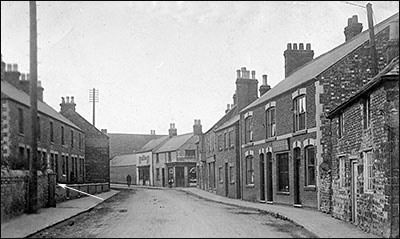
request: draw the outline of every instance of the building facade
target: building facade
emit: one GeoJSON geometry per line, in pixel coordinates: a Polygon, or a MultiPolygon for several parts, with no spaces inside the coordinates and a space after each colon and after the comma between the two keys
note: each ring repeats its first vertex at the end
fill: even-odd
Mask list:
{"type": "Polygon", "coordinates": [[[137,155],[135,154],[125,154],[123,155],[116,156],[111,160],[110,161],[110,183],[114,183],[125,184],[127,183],[127,176],[130,175],[132,184],[138,184],[137,173],[137,155]]]}
{"type": "Polygon", "coordinates": [[[90,123],[76,111],[76,104],[74,101],[74,97],[67,97],[66,98],[62,97],[62,101],[60,104],[60,113],[80,128],[83,132],[85,136],[85,141],[83,142],[79,141],[78,144],[83,146],[85,149],[85,160],[84,164],[85,178],[85,182],[110,182],[110,165],[109,167],[110,154],[109,137],[90,123]]]}
{"type": "Polygon", "coordinates": [[[195,124],[193,126],[193,131],[194,132],[180,135],[177,134],[177,130],[174,123],[170,123],[169,137],[158,149],[154,150],[154,178],[155,185],[161,186],[178,187],[183,187],[196,186],[197,182],[197,173],[196,169],[197,155],[197,146],[202,132],[202,128],[200,120],[195,120],[195,124]]]}
{"type": "MultiPolygon", "coordinates": [[[[40,171],[50,168],[57,174],[57,182],[68,183],[79,182],[83,182],[85,173],[84,167],[85,161],[85,134],[78,126],[56,111],[43,101],[43,95],[39,96],[37,105],[38,109],[38,157],[41,166],[40,171]]],[[[2,61],[1,98],[1,127],[2,133],[1,137],[2,163],[6,164],[12,169],[29,169],[29,162],[31,155],[31,143],[32,137],[31,128],[30,103],[29,88],[30,82],[26,75],[22,78],[16,64],[6,64],[2,61]]],[[[40,86],[39,92],[43,93],[43,88],[40,86]]]]}
{"type": "MultiPolygon", "coordinates": [[[[330,175],[331,165],[330,122],[326,117],[326,113],[338,105],[364,85],[374,76],[369,43],[369,31],[361,32],[356,15],[348,20],[348,25],[345,29],[346,42],[326,53],[314,59],[310,44],[288,44],[284,53],[285,61],[285,79],[240,112],[241,161],[243,189],[243,199],[253,201],[264,201],[292,205],[300,207],[304,206],[318,209],[329,213],[331,209],[331,186],[330,175]]],[[[374,26],[377,61],[376,65],[378,69],[384,68],[390,61],[387,56],[390,32],[394,30],[393,23],[398,22],[398,13],[374,26]]]]}
{"type": "Polygon", "coordinates": [[[390,64],[364,87],[349,99],[330,112],[328,116],[331,120],[332,128],[332,203],[332,217],[355,224],[364,230],[385,237],[399,237],[399,179],[398,175],[399,169],[399,83],[399,60],[397,56],[394,61],[390,64]]]}

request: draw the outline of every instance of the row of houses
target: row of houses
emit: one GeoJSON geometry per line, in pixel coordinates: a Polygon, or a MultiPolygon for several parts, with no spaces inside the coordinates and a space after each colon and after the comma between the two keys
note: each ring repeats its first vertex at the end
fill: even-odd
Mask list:
{"type": "MultiPolygon", "coordinates": [[[[181,187],[196,186],[197,177],[196,176],[196,169],[198,146],[199,140],[202,134],[202,126],[200,120],[194,120],[193,132],[177,135],[177,129],[174,123],[170,123],[169,135],[160,135],[150,140],[139,149],[129,154],[123,154],[113,157],[110,162],[111,178],[111,183],[127,183],[126,178],[129,174],[133,180],[133,184],[150,186],[169,187],[181,187]]],[[[129,141],[134,142],[135,140],[129,141]]]]}
{"type": "MultiPolygon", "coordinates": [[[[50,198],[51,178],[49,172],[55,174],[54,183],[63,183],[68,185],[93,194],[109,190],[109,136],[99,130],[90,123],[75,110],[74,97],[62,97],[59,113],[46,103],[43,98],[44,89],[39,80],[37,90],[38,99],[37,104],[37,151],[40,167],[38,171],[44,178],[39,179],[38,192],[41,203],[40,206],[53,205],[50,198]]],[[[29,169],[29,164],[32,153],[31,145],[32,139],[31,125],[32,121],[31,111],[29,74],[19,73],[17,64],[6,64],[2,59],[1,64],[1,167],[2,171],[1,186],[1,214],[3,219],[19,215],[27,209],[27,180],[26,173],[29,169]],[[20,174],[14,174],[17,170],[20,174]],[[14,175],[26,175],[19,177],[14,175]]],[[[56,195],[56,202],[80,196],[62,188],[56,188],[52,195],[56,195]]]]}
{"type": "Polygon", "coordinates": [[[267,84],[267,75],[262,76],[263,81],[259,89],[255,71],[250,71],[243,67],[237,71],[235,92],[233,96],[233,104],[228,104],[224,115],[200,138],[197,167],[197,184],[199,188],[227,197],[263,203],[276,203],[317,209],[334,217],[355,224],[366,231],[387,237],[398,237],[399,211],[398,188],[399,160],[398,154],[399,64],[399,33],[398,29],[399,13],[378,24],[372,29],[364,31],[356,16],[350,17],[344,30],[346,42],[315,58],[310,44],[287,44],[287,49],[283,52],[285,63],[285,78],[272,88],[267,84]]]}

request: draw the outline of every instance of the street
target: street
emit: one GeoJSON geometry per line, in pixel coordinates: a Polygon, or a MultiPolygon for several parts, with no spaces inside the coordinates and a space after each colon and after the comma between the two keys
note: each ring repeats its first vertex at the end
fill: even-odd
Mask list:
{"type": "Polygon", "coordinates": [[[162,190],[156,189],[135,188],[122,191],[115,196],[105,201],[89,211],[33,235],[32,238],[53,237],[105,237],[109,238],[124,237],[172,237],[254,237],[284,238],[313,237],[306,230],[288,222],[257,211],[216,203],[195,197],[174,189],[166,189],[162,190]]]}

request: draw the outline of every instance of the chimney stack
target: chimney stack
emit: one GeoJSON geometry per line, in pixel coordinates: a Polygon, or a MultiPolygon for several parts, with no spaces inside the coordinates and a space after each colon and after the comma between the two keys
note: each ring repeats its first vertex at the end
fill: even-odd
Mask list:
{"type": "Polygon", "coordinates": [[[265,94],[265,93],[271,89],[272,88],[268,85],[267,80],[267,75],[262,75],[263,79],[263,82],[259,89],[260,95],[260,97],[265,94]]]}
{"type": "Polygon", "coordinates": [[[358,21],[358,17],[357,15],[353,15],[352,18],[348,18],[348,23],[347,27],[344,28],[345,40],[346,43],[357,35],[362,32],[362,27],[363,29],[362,23],[359,23],[358,21]]]}
{"type": "Polygon", "coordinates": [[[155,130],[151,130],[150,134],[153,135],[155,135],[155,130]]]}
{"type": "Polygon", "coordinates": [[[70,109],[73,109],[71,110],[75,111],[76,105],[74,102],[74,98],[72,95],[71,99],[71,103],[70,101],[70,97],[68,95],[66,98],[66,102],[64,97],[61,97],[62,101],[60,105],[61,107],[61,111],[60,111],[61,113],[65,112],[70,109]]]}
{"type": "Polygon", "coordinates": [[[196,120],[195,118],[193,128],[193,133],[196,135],[201,135],[202,133],[202,127],[200,119],[196,120]]]}
{"type": "MultiPolygon", "coordinates": [[[[19,88],[19,79],[21,74],[18,70],[18,65],[16,64],[5,64],[4,62],[4,80],[14,86],[18,88],[19,88]]],[[[3,66],[3,61],[2,63],[2,68],[3,66]]]]}
{"type": "Polygon", "coordinates": [[[227,109],[226,107],[225,113],[228,113],[229,112],[231,108],[229,107],[232,105],[228,104],[227,105],[227,109]]]}
{"type": "Polygon", "coordinates": [[[302,43],[299,44],[299,50],[297,47],[297,43],[293,43],[293,49],[291,43],[287,43],[287,48],[284,52],[285,64],[285,78],[287,77],[291,74],[296,70],[313,59],[314,53],[314,52],[311,48],[311,44],[309,43],[306,44],[306,49],[304,49],[304,44],[302,43]]]}
{"type": "Polygon", "coordinates": [[[236,89],[234,101],[235,102],[238,108],[238,112],[244,108],[252,102],[258,98],[258,81],[255,77],[255,71],[251,71],[252,77],[251,79],[250,76],[250,71],[245,69],[247,68],[242,66],[241,71],[242,75],[241,78],[237,78],[236,83],[236,89]],[[236,98],[236,103],[235,101],[236,98]]]}
{"type": "Polygon", "coordinates": [[[107,129],[101,129],[101,132],[105,134],[107,134],[107,129]]]}
{"type": "Polygon", "coordinates": [[[236,90],[232,97],[233,99],[233,105],[236,105],[237,103],[236,90]]]}
{"type": "Polygon", "coordinates": [[[37,99],[43,102],[43,93],[44,89],[41,84],[41,81],[38,81],[37,84],[37,99]]]}
{"type": "Polygon", "coordinates": [[[176,136],[177,134],[177,129],[175,127],[175,123],[170,123],[169,136],[170,137],[176,136]]]}

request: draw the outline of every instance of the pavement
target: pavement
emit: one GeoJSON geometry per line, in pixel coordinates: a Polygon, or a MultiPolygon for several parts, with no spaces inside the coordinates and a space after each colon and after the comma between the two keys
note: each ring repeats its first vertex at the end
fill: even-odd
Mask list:
{"type": "MultiPolygon", "coordinates": [[[[183,188],[168,188],[132,185],[131,187],[121,184],[111,184],[111,191],[95,195],[105,200],[117,194],[119,189],[138,188],[143,188],[165,190],[179,190],[200,198],[228,205],[258,210],[271,215],[291,222],[306,229],[317,237],[324,238],[377,238],[377,236],[363,231],[350,223],[346,223],[314,209],[304,208],[299,208],[283,205],[249,202],[244,200],[227,198],[195,187],[183,188]]],[[[56,208],[40,208],[36,214],[24,214],[1,224],[1,238],[23,238],[38,232],[48,227],[52,226],[91,209],[104,201],[91,197],[85,197],[77,199],[70,200],[57,204],[56,208]]]]}
{"type": "MultiPolygon", "coordinates": [[[[31,214],[23,214],[1,224],[1,238],[23,238],[38,232],[48,227],[52,226],[89,210],[104,201],[102,200],[88,196],[77,199],[73,199],[58,203],[55,208],[42,208],[37,211],[37,213],[31,214]]],[[[111,189],[110,191],[103,193],[94,195],[105,200],[117,194],[120,191],[111,189]]]]}

